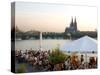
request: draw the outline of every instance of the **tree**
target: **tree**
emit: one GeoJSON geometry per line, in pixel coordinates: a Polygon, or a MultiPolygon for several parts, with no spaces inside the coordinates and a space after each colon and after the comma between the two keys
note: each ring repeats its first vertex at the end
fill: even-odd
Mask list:
{"type": "Polygon", "coordinates": [[[50,53],[49,57],[49,61],[54,64],[57,64],[62,63],[66,60],[68,56],[66,54],[59,50],[59,48],[57,48],[53,50],[52,53],[50,53]]]}

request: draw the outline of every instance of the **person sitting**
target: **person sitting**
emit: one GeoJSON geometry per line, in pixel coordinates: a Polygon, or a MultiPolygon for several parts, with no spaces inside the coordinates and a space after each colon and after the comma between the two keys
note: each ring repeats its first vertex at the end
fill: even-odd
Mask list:
{"type": "Polygon", "coordinates": [[[94,57],[90,57],[89,62],[89,68],[94,68],[95,64],[96,66],[96,61],[94,57]]]}
{"type": "Polygon", "coordinates": [[[81,55],[81,65],[84,64],[84,57],[85,56],[81,55]]]}
{"type": "Polygon", "coordinates": [[[50,70],[51,72],[52,68],[50,64],[49,62],[48,64],[48,68],[47,66],[49,72],[50,70]]]}
{"type": "Polygon", "coordinates": [[[78,56],[72,56],[71,61],[71,69],[78,69],[79,67],[79,61],[78,56]]]}
{"type": "Polygon", "coordinates": [[[65,62],[65,69],[67,70],[71,69],[70,68],[71,57],[69,56],[67,60],[65,62]]]}

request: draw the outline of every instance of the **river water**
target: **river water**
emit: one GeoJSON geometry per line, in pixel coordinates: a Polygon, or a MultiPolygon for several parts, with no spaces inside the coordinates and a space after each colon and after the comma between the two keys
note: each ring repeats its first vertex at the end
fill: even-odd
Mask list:
{"type": "MultiPolygon", "coordinates": [[[[17,50],[21,50],[32,49],[30,48],[35,49],[39,49],[40,47],[40,40],[16,40],[15,45],[15,49],[17,50]]],[[[42,40],[42,48],[46,50],[49,50],[50,48],[50,50],[55,48],[58,47],[62,46],[66,43],[70,43],[71,41],[71,40],[57,39],[45,39],[47,40],[42,40]]]]}

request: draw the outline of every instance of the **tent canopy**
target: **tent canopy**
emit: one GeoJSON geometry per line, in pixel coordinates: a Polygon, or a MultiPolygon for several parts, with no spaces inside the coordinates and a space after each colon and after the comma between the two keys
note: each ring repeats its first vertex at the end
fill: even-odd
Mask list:
{"type": "Polygon", "coordinates": [[[80,52],[90,52],[94,51],[97,52],[97,40],[94,39],[88,36],[83,36],[85,37],[82,37],[70,43],[69,44],[65,43],[66,44],[61,47],[60,46],[60,50],[64,51],[77,52],[75,51],[80,52]]]}

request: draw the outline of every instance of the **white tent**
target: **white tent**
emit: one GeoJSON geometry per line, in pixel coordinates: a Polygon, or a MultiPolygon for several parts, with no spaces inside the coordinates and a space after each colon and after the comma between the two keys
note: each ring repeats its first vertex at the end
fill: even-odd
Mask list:
{"type": "Polygon", "coordinates": [[[91,51],[97,52],[97,40],[94,39],[88,36],[84,36],[84,37],[78,39],[68,44],[66,42],[64,46],[60,47],[60,50],[64,51],[77,52],[93,52],[91,51]]]}

